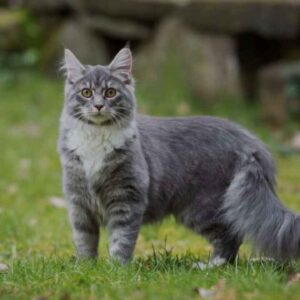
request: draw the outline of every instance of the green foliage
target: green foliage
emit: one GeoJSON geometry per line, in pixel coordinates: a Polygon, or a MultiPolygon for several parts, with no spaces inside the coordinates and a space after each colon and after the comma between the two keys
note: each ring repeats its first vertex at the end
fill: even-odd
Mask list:
{"type": "Polygon", "coordinates": [[[25,68],[29,69],[37,66],[40,58],[40,51],[42,40],[41,32],[39,27],[33,17],[27,12],[23,10],[10,10],[0,10],[0,82],[11,82],[17,77],[19,72],[25,68]]]}
{"type": "MultiPolygon", "coordinates": [[[[1,103],[0,120],[1,157],[0,180],[0,263],[6,263],[10,269],[6,272],[0,272],[0,299],[156,299],[199,299],[197,288],[209,288],[225,278],[225,286],[218,299],[299,299],[300,289],[299,284],[287,286],[290,275],[300,271],[299,263],[282,265],[271,262],[248,262],[250,252],[247,246],[242,248],[240,258],[234,265],[206,271],[195,270],[191,267],[193,262],[199,260],[208,261],[211,249],[204,239],[176,224],[172,217],[161,224],[148,225],[143,228],[137,244],[134,261],[126,266],[122,267],[108,260],[107,241],[106,231],[101,232],[101,259],[97,261],[78,261],[73,257],[74,251],[71,239],[71,233],[65,209],[53,206],[50,202],[51,197],[62,197],[60,164],[56,150],[59,116],[63,98],[63,87],[62,83],[45,79],[39,74],[21,72],[14,81],[0,84],[1,103]]],[[[181,114],[214,113],[240,121],[264,138],[266,142],[272,141],[267,130],[259,120],[256,108],[226,104],[203,107],[194,100],[184,99],[190,110],[181,114]]],[[[300,212],[300,155],[283,156],[275,152],[279,167],[279,194],[287,206],[296,211],[300,212]]],[[[152,103],[151,95],[138,89],[140,107],[147,107],[148,112],[158,114],[178,114],[177,110],[169,111],[152,103]]],[[[172,103],[175,108],[182,104],[179,99],[172,103]]],[[[168,106],[167,102],[162,105],[168,106]]]]}

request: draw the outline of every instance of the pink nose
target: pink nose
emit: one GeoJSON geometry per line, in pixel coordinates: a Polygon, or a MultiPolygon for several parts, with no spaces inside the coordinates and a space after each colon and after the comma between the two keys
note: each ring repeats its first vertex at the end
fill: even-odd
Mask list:
{"type": "Polygon", "coordinates": [[[94,105],[95,109],[96,107],[99,112],[103,107],[103,105],[101,105],[98,104],[94,105]]]}

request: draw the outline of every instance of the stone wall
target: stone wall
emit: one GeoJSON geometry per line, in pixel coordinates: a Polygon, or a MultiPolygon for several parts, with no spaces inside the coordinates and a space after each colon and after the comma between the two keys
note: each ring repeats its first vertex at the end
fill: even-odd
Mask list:
{"type": "Polygon", "coordinates": [[[237,1],[223,0],[98,0],[1,0],[0,6],[21,6],[32,12],[44,32],[44,41],[42,49],[42,64],[45,70],[53,71],[64,47],[69,48],[86,63],[106,63],[129,40],[135,55],[135,71],[140,81],[147,82],[151,87],[155,84],[164,84],[160,69],[169,63],[168,54],[172,53],[185,84],[192,95],[206,101],[215,98],[220,94],[241,95],[248,101],[255,101],[262,95],[260,86],[269,86],[263,83],[265,76],[259,76],[265,67],[281,61],[292,63],[300,59],[300,0],[243,0],[237,1]]]}

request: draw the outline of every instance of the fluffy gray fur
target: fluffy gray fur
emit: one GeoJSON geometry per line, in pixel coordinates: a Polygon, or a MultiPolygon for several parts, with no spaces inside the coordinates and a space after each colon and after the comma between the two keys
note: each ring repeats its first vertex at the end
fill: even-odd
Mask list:
{"type": "Polygon", "coordinates": [[[123,263],[131,258],[139,231],[142,223],[157,221],[168,215],[174,215],[177,221],[207,238],[214,247],[213,258],[220,258],[225,261],[233,261],[243,240],[248,237],[257,249],[266,254],[281,260],[296,258],[300,256],[300,219],[281,204],[275,192],[275,168],[271,155],[263,144],[246,130],[226,120],[212,117],[160,118],[136,114],[136,104],[134,92],[134,84],[131,72],[132,62],[131,53],[128,48],[123,48],[109,66],[92,66],[82,65],[68,49],[65,53],[65,68],[66,72],[65,99],[61,120],[59,148],[63,170],[63,184],[77,252],[80,257],[97,257],[100,226],[107,225],[110,236],[110,255],[123,263]],[[94,95],[86,100],[80,93],[85,87],[92,89],[94,95]],[[106,90],[111,87],[115,88],[116,94],[111,100],[105,96],[106,90]]]}

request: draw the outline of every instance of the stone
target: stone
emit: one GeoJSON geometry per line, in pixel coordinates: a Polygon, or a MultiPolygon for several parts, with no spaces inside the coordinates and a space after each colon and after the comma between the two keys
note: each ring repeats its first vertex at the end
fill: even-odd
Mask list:
{"type": "Polygon", "coordinates": [[[300,132],[297,132],[293,137],[291,141],[291,145],[292,149],[293,149],[300,152],[300,132]]]}
{"type": "Polygon", "coordinates": [[[165,16],[169,14],[186,2],[185,0],[118,0],[103,0],[99,1],[89,0],[70,0],[74,8],[81,12],[83,11],[95,14],[100,13],[106,15],[117,17],[121,17],[138,19],[144,21],[154,21],[160,19],[165,16]]]}
{"type": "Polygon", "coordinates": [[[53,207],[60,208],[66,208],[67,205],[65,199],[60,197],[53,196],[49,198],[49,202],[53,207]]]}
{"type": "Polygon", "coordinates": [[[241,1],[229,1],[225,0],[219,1],[205,0],[189,1],[180,11],[180,15],[185,21],[199,29],[205,31],[217,32],[231,34],[238,34],[244,32],[250,32],[258,34],[265,37],[282,38],[297,38],[300,30],[298,21],[300,16],[300,2],[291,0],[283,1],[257,1],[253,0],[241,1]]]}
{"type": "Polygon", "coordinates": [[[134,69],[139,84],[143,84],[151,91],[153,96],[157,90],[163,95],[164,90],[175,90],[182,93],[181,97],[192,96],[202,101],[209,101],[216,98],[220,95],[228,94],[232,95],[236,95],[240,93],[239,80],[239,71],[234,41],[233,39],[220,35],[199,34],[190,28],[184,25],[181,21],[176,18],[170,18],[163,21],[154,35],[154,38],[137,50],[134,69]]]}
{"type": "Polygon", "coordinates": [[[187,80],[195,98],[211,99],[223,94],[236,95],[240,95],[239,70],[239,65],[237,55],[235,42],[233,38],[220,34],[208,34],[200,33],[190,28],[182,26],[182,30],[180,34],[181,41],[178,45],[186,71],[187,80]]]}
{"type": "Polygon", "coordinates": [[[101,15],[95,16],[83,16],[83,23],[89,28],[100,32],[104,34],[114,38],[127,40],[130,39],[143,39],[147,38],[150,34],[150,28],[142,23],[134,20],[127,19],[123,19],[101,15]]]}
{"type": "Polygon", "coordinates": [[[9,3],[8,4],[8,0],[0,0],[0,7],[7,7],[9,3]]]}
{"type": "Polygon", "coordinates": [[[41,0],[43,1],[37,0],[22,0],[21,2],[23,7],[27,8],[27,9],[35,14],[48,14],[52,13],[65,11],[69,9],[70,9],[69,2],[68,0],[41,0]]]}
{"type": "Polygon", "coordinates": [[[23,23],[26,16],[23,11],[15,10],[15,11],[7,9],[0,9],[0,30],[2,31],[7,30],[13,27],[16,27],[21,26],[22,22],[23,23]]]}
{"type": "Polygon", "coordinates": [[[273,126],[283,126],[289,117],[300,116],[300,61],[295,62],[280,62],[274,63],[261,69],[259,73],[259,98],[262,104],[262,113],[263,119],[273,126]]]}
{"type": "Polygon", "coordinates": [[[0,263],[0,273],[3,272],[7,272],[9,269],[8,265],[3,263],[0,263]]]}
{"type": "Polygon", "coordinates": [[[22,45],[21,38],[25,34],[24,29],[24,25],[26,21],[27,16],[26,12],[21,11],[17,10],[16,11],[7,9],[0,9],[0,49],[7,51],[18,49],[23,49],[24,45],[22,45]]]}
{"type": "MultiPolygon", "coordinates": [[[[178,56],[178,52],[176,36],[174,30],[177,23],[172,20],[165,20],[160,24],[155,32],[153,32],[152,38],[141,44],[134,52],[134,56],[133,73],[137,82],[138,92],[151,95],[151,107],[159,106],[161,102],[167,102],[166,107],[169,107],[170,113],[178,113],[179,109],[169,103],[177,103],[185,102],[190,93],[185,80],[182,62],[178,56]]],[[[146,113],[153,113],[148,111],[147,103],[143,103],[142,111],[146,113]]]]}
{"type": "Polygon", "coordinates": [[[63,57],[63,49],[66,48],[70,49],[84,64],[106,64],[109,58],[107,48],[105,42],[101,36],[93,34],[92,32],[77,20],[70,20],[62,24],[59,28],[52,32],[49,38],[43,48],[42,53],[42,64],[45,70],[51,73],[56,72],[59,64],[63,57]]]}

